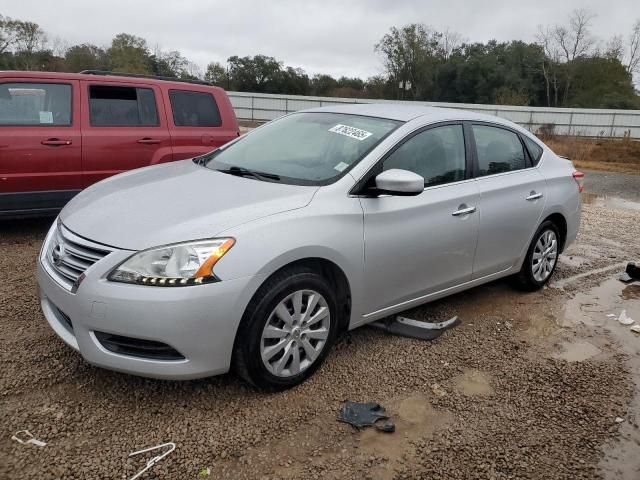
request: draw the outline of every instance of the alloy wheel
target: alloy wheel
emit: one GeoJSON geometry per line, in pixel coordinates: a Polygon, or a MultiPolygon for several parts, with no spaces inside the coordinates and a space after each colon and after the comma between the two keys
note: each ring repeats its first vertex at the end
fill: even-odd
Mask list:
{"type": "Polygon", "coordinates": [[[279,377],[291,377],[299,374],[308,368],[317,360],[326,344],[330,331],[330,310],[326,300],[320,293],[312,290],[299,290],[284,298],[278,304],[270,315],[263,330],[260,342],[260,352],[263,363],[267,370],[272,374],[279,377]]]}
{"type": "Polygon", "coordinates": [[[532,271],[534,279],[538,282],[544,282],[549,278],[557,260],[558,252],[558,247],[557,236],[553,230],[544,230],[536,243],[532,258],[532,271]]]}

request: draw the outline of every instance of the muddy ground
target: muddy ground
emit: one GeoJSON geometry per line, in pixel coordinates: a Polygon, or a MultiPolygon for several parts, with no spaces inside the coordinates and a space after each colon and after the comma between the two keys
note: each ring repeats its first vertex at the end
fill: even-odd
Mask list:
{"type": "MultiPolygon", "coordinates": [[[[640,338],[609,315],[626,314],[640,322],[640,284],[626,286],[615,279],[627,260],[640,258],[640,211],[630,199],[615,203],[609,193],[608,201],[591,197],[584,207],[583,226],[578,241],[565,252],[550,288],[534,293],[520,293],[503,280],[404,313],[409,317],[440,320],[459,314],[463,324],[431,342],[392,337],[365,326],[341,338],[320,371],[304,385],[284,393],[266,394],[254,391],[233,375],[182,383],[142,379],[92,367],[54,335],[39,312],[34,275],[36,255],[50,219],[0,225],[0,479],[40,479],[129,478],[144,464],[144,458],[126,458],[134,450],[172,440],[178,448],[143,477],[169,479],[315,478],[428,479],[519,479],[640,478],[640,338]],[[397,431],[389,435],[372,429],[359,432],[335,420],[342,401],[379,401],[391,412],[397,431]],[[24,428],[48,443],[44,448],[16,443],[10,435],[24,428]]],[[[639,176],[631,185],[640,192],[639,176]]]]}

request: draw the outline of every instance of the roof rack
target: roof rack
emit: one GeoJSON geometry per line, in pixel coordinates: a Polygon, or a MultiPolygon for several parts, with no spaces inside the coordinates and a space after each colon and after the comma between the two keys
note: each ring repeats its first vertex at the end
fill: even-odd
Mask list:
{"type": "Polygon", "coordinates": [[[179,82],[213,86],[212,83],[200,80],[183,79],[175,77],[147,75],[143,74],[125,73],[116,72],[101,70],[85,70],[78,72],[81,74],[85,74],[107,76],[113,76],[128,77],[149,79],[153,79],[157,80],[179,82]]]}

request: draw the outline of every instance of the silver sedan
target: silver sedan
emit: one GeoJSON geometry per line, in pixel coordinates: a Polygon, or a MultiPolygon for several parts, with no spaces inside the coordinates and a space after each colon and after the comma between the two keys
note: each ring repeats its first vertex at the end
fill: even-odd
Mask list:
{"type": "Polygon", "coordinates": [[[93,365],[134,374],[167,379],[184,379],[220,374],[232,369],[259,388],[280,389],[298,384],[319,368],[338,334],[423,303],[509,275],[524,289],[539,289],[549,281],[562,250],[575,239],[579,227],[581,176],[569,160],[557,156],[534,136],[508,120],[461,111],[418,106],[374,104],[338,106],[297,112],[269,123],[215,151],[198,158],[140,169],[112,177],[85,190],[66,206],[46,237],[40,257],[38,275],[43,313],[54,331],[93,365]]]}

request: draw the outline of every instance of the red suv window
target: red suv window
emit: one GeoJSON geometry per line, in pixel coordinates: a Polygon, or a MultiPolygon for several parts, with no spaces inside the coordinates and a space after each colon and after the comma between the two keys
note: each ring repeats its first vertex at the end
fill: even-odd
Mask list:
{"type": "Polygon", "coordinates": [[[169,94],[173,112],[174,124],[178,126],[205,127],[219,127],[221,124],[221,119],[218,107],[212,95],[202,92],[175,90],[170,90],[169,94]]]}
{"type": "Polygon", "coordinates": [[[117,86],[93,85],[89,87],[90,120],[92,126],[159,126],[158,114],[153,89],[117,86]]]}
{"type": "Polygon", "coordinates": [[[72,89],[70,84],[37,83],[5,83],[0,86],[0,125],[31,126],[67,126],[71,124],[71,103],[72,89]]]}

